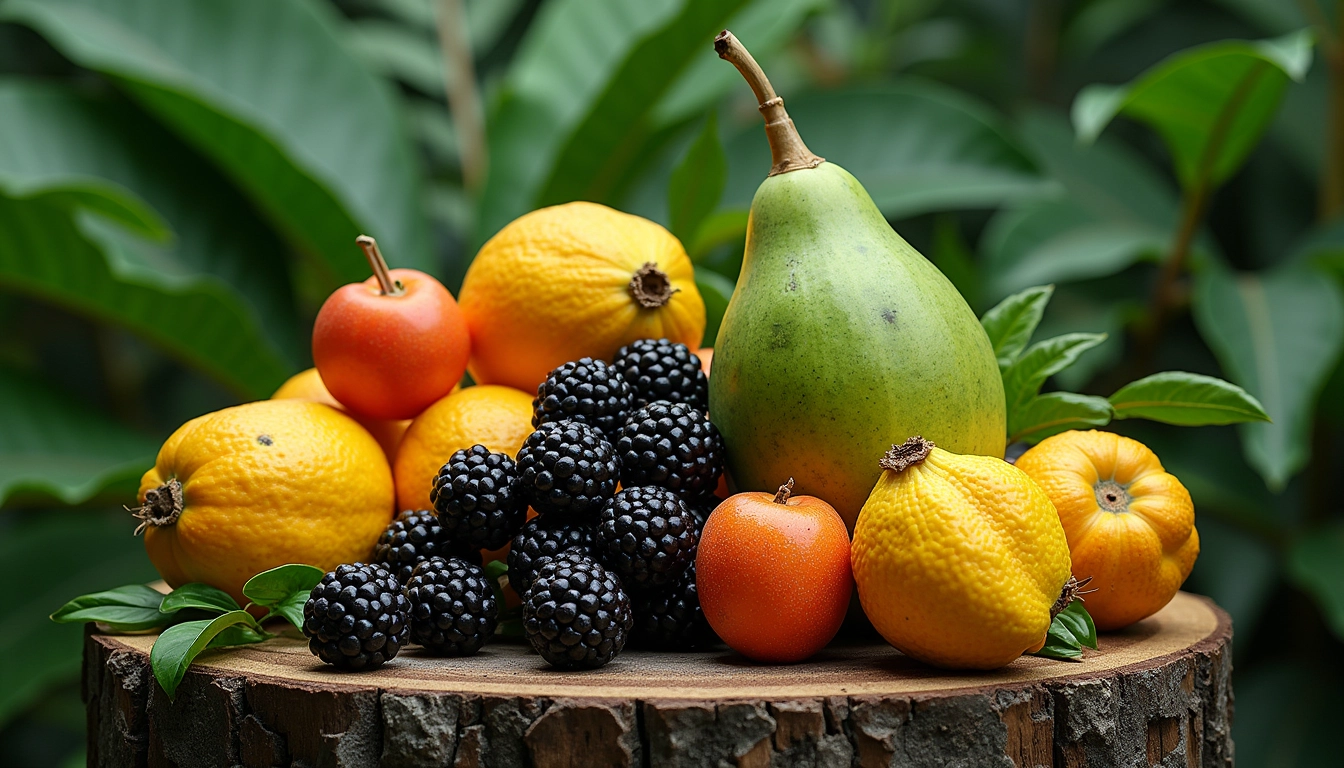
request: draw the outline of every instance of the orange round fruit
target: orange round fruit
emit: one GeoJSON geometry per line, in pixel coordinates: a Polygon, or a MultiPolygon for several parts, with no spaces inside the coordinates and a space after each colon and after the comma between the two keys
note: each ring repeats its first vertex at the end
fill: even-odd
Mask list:
{"type": "Polygon", "coordinates": [[[160,449],[155,466],[141,478],[138,514],[149,558],[170,587],[199,581],[227,591],[243,604],[242,586],[252,575],[288,563],[310,564],[325,569],[367,558],[393,514],[394,493],[391,473],[381,447],[353,418],[325,404],[286,399],[261,401],[233,407],[193,419],[174,432],[160,449]]]}
{"type": "Polygon", "coordinates": [[[656,223],[594,203],[576,202],[536,210],[510,223],[482,246],[467,272],[458,298],[471,335],[470,373],[478,383],[502,384],[532,393],[554,367],[587,356],[610,361],[620,347],[641,338],[666,338],[695,348],[700,344],[705,326],[705,307],[694,281],[692,265],[678,239],[656,223]]]}
{"type": "Polygon", "coordinates": [[[710,374],[714,350],[708,347],[697,350],[697,355],[701,362],[701,367],[707,378],[710,374]]]}
{"type": "Polygon", "coordinates": [[[1092,578],[1087,588],[1097,590],[1085,595],[1086,607],[1099,630],[1119,629],[1154,614],[1169,602],[1191,571],[1200,549],[1191,496],[1177,478],[1165,471],[1157,456],[1140,442],[1114,433],[1074,430],[1047,438],[1021,456],[1015,464],[1042,488],[1054,504],[1066,534],[1071,554],[1073,575],[1078,579],[1092,578]]]}
{"type": "Polygon", "coordinates": [[[703,530],[696,559],[696,585],[704,615],[715,632],[734,650],[756,661],[778,663],[799,662],[815,654],[833,638],[847,614],[852,588],[850,542],[845,524],[831,505],[811,496],[791,497],[792,479],[774,495],[758,492],[736,494],[720,504],[710,515],[703,530]]]}
{"type": "MultiPolygon", "coordinates": [[[[310,368],[292,376],[271,396],[271,400],[296,399],[327,404],[345,412],[344,407],[330,394],[316,368],[310,368]]],[[[410,420],[389,420],[353,417],[379,442],[390,464],[394,459],[400,442],[410,424],[410,420]]]]}
{"type": "Polygon", "coordinates": [[[477,385],[459,390],[436,402],[413,420],[402,441],[393,469],[399,509],[432,509],[429,494],[434,477],[454,452],[479,444],[514,457],[532,430],[532,395],[507,387],[492,385],[477,385]]]}

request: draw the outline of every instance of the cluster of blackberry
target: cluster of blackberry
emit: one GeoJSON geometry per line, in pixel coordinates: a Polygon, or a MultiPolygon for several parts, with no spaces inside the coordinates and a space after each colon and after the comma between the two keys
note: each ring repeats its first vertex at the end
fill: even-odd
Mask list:
{"type": "Polygon", "coordinates": [[[568,669],[597,668],[613,660],[629,640],[652,648],[692,647],[717,641],[698,606],[693,563],[701,529],[718,500],[713,495],[725,468],[722,438],[707,417],[707,381],[697,356],[683,344],[646,338],[621,348],[611,364],[587,357],[555,368],[537,390],[532,432],[514,459],[479,444],[454,453],[434,479],[430,494],[434,509],[405,511],[381,535],[370,564],[343,565],[325,576],[306,604],[304,630],[315,656],[344,669],[371,669],[392,658],[408,642],[436,654],[461,656],[475,653],[496,633],[500,602],[481,564],[481,550],[495,550],[511,542],[507,577],[522,599],[522,630],[534,649],[551,665],[568,669]],[[526,521],[529,505],[538,515],[526,521]]]}

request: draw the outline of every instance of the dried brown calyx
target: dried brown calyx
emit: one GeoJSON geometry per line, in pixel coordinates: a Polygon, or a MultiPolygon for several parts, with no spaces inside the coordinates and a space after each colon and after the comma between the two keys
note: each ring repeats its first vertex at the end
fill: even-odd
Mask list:
{"type": "Polygon", "coordinates": [[[175,478],[171,478],[158,487],[146,492],[143,504],[134,508],[126,507],[140,522],[133,534],[139,535],[150,526],[160,527],[173,525],[179,518],[184,508],[183,493],[181,483],[175,478]]]}
{"type": "Polygon", "coordinates": [[[893,445],[891,449],[885,453],[879,461],[879,466],[883,469],[900,473],[911,467],[924,461],[935,446],[934,443],[918,435],[910,438],[900,445],[893,445]]]}

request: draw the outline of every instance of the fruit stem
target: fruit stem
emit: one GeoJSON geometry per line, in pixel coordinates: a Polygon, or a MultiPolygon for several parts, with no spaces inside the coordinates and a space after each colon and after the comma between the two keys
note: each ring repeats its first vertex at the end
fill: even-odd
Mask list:
{"type": "Polygon", "coordinates": [[[882,469],[889,470],[899,473],[925,460],[936,444],[917,435],[910,438],[901,445],[893,445],[891,449],[885,453],[879,461],[879,465],[882,469]]]}
{"type": "Polygon", "coordinates": [[[1071,575],[1063,588],[1059,597],[1051,608],[1051,622],[1070,605],[1074,600],[1085,601],[1082,595],[1096,590],[1087,590],[1083,589],[1093,580],[1090,576],[1080,581],[1071,575]]]}
{"type": "Polygon", "coordinates": [[[760,111],[764,117],[767,136],[771,148],[773,165],[768,175],[773,176],[801,169],[815,168],[825,160],[811,152],[804,143],[784,106],[784,100],[776,94],[767,77],[750,53],[730,31],[724,30],[715,38],[714,47],[719,57],[731,63],[738,69],[757,97],[760,111]]]}
{"type": "Polygon", "coordinates": [[[184,501],[181,483],[175,478],[171,478],[157,488],[146,492],[144,503],[137,508],[125,507],[133,516],[141,521],[133,533],[138,536],[147,528],[173,525],[179,518],[184,508],[184,501]]]}
{"type": "Polygon", "coordinates": [[[404,288],[398,283],[392,280],[385,260],[380,251],[374,238],[366,235],[360,235],[356,238],[356,242],[363,251],[380,286],[381,294],[395,296],[404,294],[404,288]]]}
{"type": "Polygon", "coordinates": [[[772,503],[781,504],[786,504],[792,493],[795,483],[794,478],[790,477],[787,482],[779,487],[772,503]]]}
{"type": "Polygon", "coordinates": [[[632,295],[643,308],[654,309],[665,305],[679,289],[672,286],[667,274],[661,271],[654,262],[645,262],[634,274],[629,283],[629,289],[632,295]]]}

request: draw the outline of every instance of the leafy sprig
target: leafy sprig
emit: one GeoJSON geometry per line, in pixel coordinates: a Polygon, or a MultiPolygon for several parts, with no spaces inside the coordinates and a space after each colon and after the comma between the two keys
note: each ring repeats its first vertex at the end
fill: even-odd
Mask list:
{"type": "Polygon", "coordinates": [[[1048,630],[1045,645],[1039,650],[1031,654],[1039,657],[1070,661],[1081,661],[1083,656],[1083,647],[1098,649],[1097,633],[1095,624],[1081,601],[1075,599],[1054,618],[1048,630]]]}
{"type": "Polygon", "coordinates": [[[245,609],[225,591],[203,583],[188,583],[164,594],[146,585],[130,585],[74,598],[50,616],[57,623],[97,622],[113,632],[137,632],[162,629],[150,652],[151,670],[171,700],[189,667],[205,649],[260,643],[277,635],[263,628],[263,624],[272,618],[285,620],[298,629],[303,625],[302,607],[324,572],[310,565],[288,564],[260,573],[244,584],[243,593],[250,601],[245,609]],[[252,609],[265,609],[260,619],[253,616],[252,609]]]}

